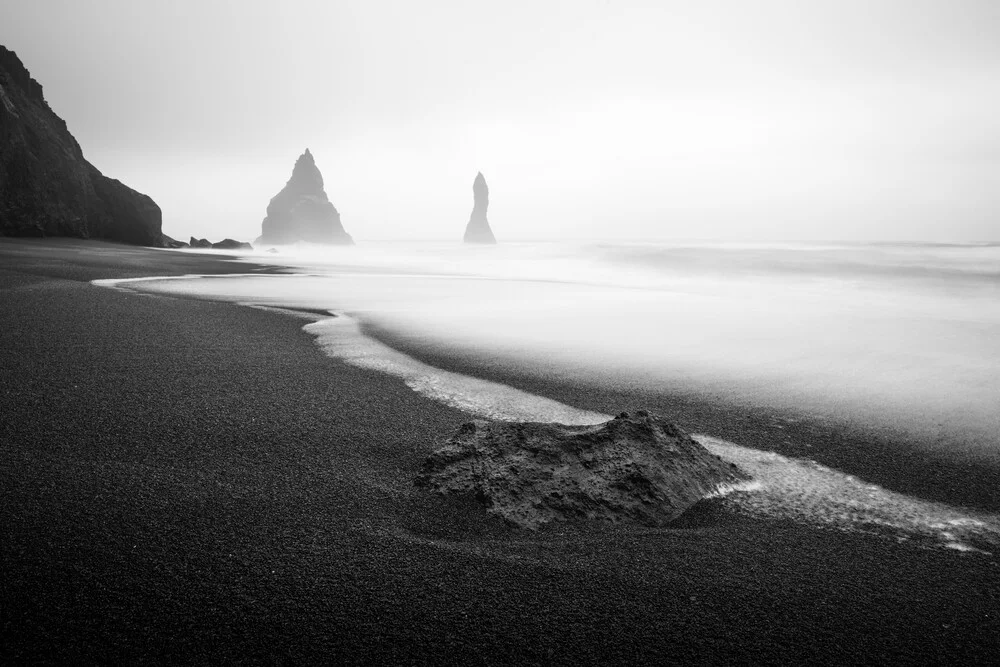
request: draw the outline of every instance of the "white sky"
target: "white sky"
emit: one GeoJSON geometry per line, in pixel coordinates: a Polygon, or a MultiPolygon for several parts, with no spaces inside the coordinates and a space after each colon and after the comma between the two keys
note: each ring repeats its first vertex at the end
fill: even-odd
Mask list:
{"type": "Polygon", "coordinates": [[[311,148],[347,230],[357,239],[460,239],[472,208],[472,180],[481,169],[491,187],[490,221],[499,240],[545,238],[716,239],[1000,240],[1000,0],[662,0],[650,2],[578,0],[435,1],[223,0],[0,0],[0,42],[17,52],[98,169],[152,196],[164,210],[164,231],[175,237],[256,238],[269,199],[284,185],[301,150],[311,148]]]}

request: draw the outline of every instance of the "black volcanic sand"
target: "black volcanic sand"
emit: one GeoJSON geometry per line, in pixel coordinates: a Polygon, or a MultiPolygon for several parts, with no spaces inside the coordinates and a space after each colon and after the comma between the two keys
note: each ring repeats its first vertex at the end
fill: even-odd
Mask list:
{"type": "Polygon", "coordinates": [[[420,397],[398,380],[325,358],[296,317],[226,304],[143,295],[89,285],[91,278],[261,270],[213,257],[93,243],[0,240],[0,564],[0,662],[302,663],[379,662],[515,663],[982,662],[1000,657],[1000,572],[997,557],[924,548],[890,539],[745,518],[705,503],[672,529],[560,526],[531,534],[504,526],[467,501],[442,501],[412,487],[411,480],[436,439],[448,437],[468,416],[420,397]]]}

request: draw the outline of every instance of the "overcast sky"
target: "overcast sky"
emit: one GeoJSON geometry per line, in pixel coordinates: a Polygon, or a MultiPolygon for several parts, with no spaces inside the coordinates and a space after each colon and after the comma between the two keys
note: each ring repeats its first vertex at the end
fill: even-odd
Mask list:
{"type": "Polygon", "coordinates": [[[490,221],[499,240],[547,238],[691,239],[1000,240],[1000,0],[655,0],[353,1],[319,0],[0,0],[0,42],[16,51],[97,168],[154,198],[162,207],[166,234],[255,239],[269,199],[283,186],[299,153],[310,147],[347,230],[357,239],[460,239],[472,205],[472,180],[481,169],[491,188],[490,221]]]}

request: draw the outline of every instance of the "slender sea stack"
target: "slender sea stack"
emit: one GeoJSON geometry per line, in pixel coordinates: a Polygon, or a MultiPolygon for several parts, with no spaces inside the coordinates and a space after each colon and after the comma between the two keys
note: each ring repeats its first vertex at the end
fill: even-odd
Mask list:
{"type": "Polygon", "coordinates": [[[262,244],[289,244],[301,241],[330,244],[353,245],[353,239],[343,228],[339,214],[325,192],[323,178],[308,147],[295,163],[291,177],[285,186],[269,203],[266,216],[262,223],[262,233],[255,243],[262,244]]]}
{"type": "Polygon", "coordinates": [[[474,207],[465,231],[464,238],[464,243],[496,244],[496,240],[487,219],[487,210],[489,202],[489,191],[483,174],[479,171],[473,185],[474,199],[474,207]]]}
{"type": "Polygon", "coordinates": [[[15,53],[0,45],[0,236],[65,236],[105,239],[141,245],[163,247],[165,243],[161,230],[161,210],[151,198],[105,176],[84,158],[80,146],[68,130],[66,123],[53,112],[43,97],[42,86],[32,78],[15,53]]]}

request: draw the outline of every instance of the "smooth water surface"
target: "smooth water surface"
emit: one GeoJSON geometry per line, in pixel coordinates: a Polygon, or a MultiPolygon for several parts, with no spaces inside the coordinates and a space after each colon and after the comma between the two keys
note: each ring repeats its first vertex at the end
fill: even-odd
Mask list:
{"type": "MultiPolygon", "coordinates": [[[[610,418],[495,383],[431,367],[364,335],[362,324],[368,322],[450,349],[475,352],[485,361],[519,364],[526,372],[551,373],[590,384],[627,383],[655,391],[681,387],[715,392],[724,400],[780,405],[938,435],[937,447],[996,450],[998,441],[1000,333],[997,261],[1000,249],[991,247],[867,246],[676,246],[636,245],[464,247],[388,245],[266,255],[295,269],[286,275],[199,276],[96,282],[159,293],[182,294],[251,304],[328,310],[340,314],[305,325],[326,353],[348,363],[397,376],[413,390],[474,415],[496,419],[598,423],[610,418]]],[[[1000,543],[1000,518],[898,494],[825,466],[702,435],[697,438],[714,453],[747,469],[755,481],[726,491],[723,503],[750,514],[851,530],[873,531],[966,551],[995,551],[1000,543]]]]}
{"type": "Polygon", "coordinates": [[[694,390],[738,403],[786,408],[813,415],[899,429],[941,446],[968,451],[1000,450],[1000,246],[737,244],[507,244],[474,248],[457,244],[384,244],[341,248],[286,248],[248,258],[293,267],[298,275],[229,277],[159,282],[146,288],[245,301],[328,309],[435,346],[521,367],[526,372],[597,384],[611,382],[643,391],[694,390]]]}

